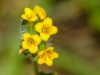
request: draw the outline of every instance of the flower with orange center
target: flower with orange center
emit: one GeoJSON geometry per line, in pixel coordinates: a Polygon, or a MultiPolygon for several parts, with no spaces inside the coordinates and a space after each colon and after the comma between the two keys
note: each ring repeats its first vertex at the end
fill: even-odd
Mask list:
{"type": "Polygon", "coordinates": [[[34,10],[40,18],[42,20],[46,17],[46,13],[44,9],[42,7],[36,6],[35,5],[34,10]]]}
{"type": "Polygon", "coordinates": [[[42,40],[47,41],[49,39],[50,35],[56,34],[58,31],[57,27],[52,25],[52,19],[48,17],[47,18],[46,17],[42,23],[37,23],[35,26],[35,30],[40,33],[40,36],[42,40]]]}
{"type": "Polygon", "coordinates": [[[30,22],[36,21],[37,19],[36,12],[35,11],[30,9],[30,8],[27,7],[24,9],[25,13],[21,15],[22,19],[26,20],[30,22]]]}
{"type": "Polygon", "coordinates": [[[55,47],[49,47],[45,50],[41,50],[38,54],[39,58],[38,60],[38,64],[42,64],[45,63],[49,66],[51,66],[53,64],[53,60],[54,58],[58,58],[58,54],[55,52],[53,52],[54,48],[55,47]]]}
{"type": "Polygon", "coordinates": [[[23,35],[23,39],[24,41],[22,43],[22,48],[27,49],[29,49],[29,52],[34,54],[35,53],[38,51],[38,45],[40,44],[41,40],[41,39],[37,34],[31,35],[28,33],[24,33],[23,35]]]}

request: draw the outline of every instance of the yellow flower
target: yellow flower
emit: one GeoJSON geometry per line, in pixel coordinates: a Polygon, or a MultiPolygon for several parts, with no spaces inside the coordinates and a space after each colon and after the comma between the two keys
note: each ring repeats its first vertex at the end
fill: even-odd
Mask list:
{"type": "Polygon", "coordinates": [[[48,17],[47,18],[46,17],[42,23],[37,23],[35,26],[35,30],[40,33],[40,36],[42,40],[47,41],[49,39],[50,35],[56,34],[58,31],[57,27],[52,25],[52,19],[48,17]]]}
{"type": "Polygon", "coordinates": [[[30,9],[30,8],[27,7],[24,9],[25,13],[21,15],[22,19],[27,20],[30,22],[36,21],[37,19],[36,12],[35,11],[30,9]]]}
{"type": "Polygon", "coordinates": [[[19,51],[20,54],[25,51],[24,47],[23,49],[22,47],[19,51]]]}
{"type": "Polygon", "coordinates": [[[34,10],[40,18],[42,20],[46,17],[46,13],[44,9],[42,7],[36,6],[35,5],[34,10]]]}
{"type": "Polygon", "coordinates": [[[23,35],[23,39],[24,41],[22,43],[22,47],[25,49],[29,49],[29,52],[34,54],[35,53],[38,51],[38,47],[37,44],[38,46],[41,41],[41,38],[36,34],[32,35],[32,36],[28,33],[24,33],[23,35]]]}
{"type": "Polygon", "coordinates": [[[54,58],[58,58],[58,54],[55,52],[53,52],[54,48],[55,47],[49,47],[45,50],[41,50],[38,54],[39,58],[38,60],[38,64],[42,64],[45,63],[49,66],[51,66],[53,64],[53,60],[54,58]]]}

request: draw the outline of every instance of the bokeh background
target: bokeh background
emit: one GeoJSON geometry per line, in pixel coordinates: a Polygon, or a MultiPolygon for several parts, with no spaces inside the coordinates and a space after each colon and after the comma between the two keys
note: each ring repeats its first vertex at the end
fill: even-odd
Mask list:
{"type": "Polygon", "coordinates": [[[53,20],[53,24],[58,27],[59,31],[56,35],[52,36],[52,43],[53,43],[55,47],[55,51],[59,53],[59,58],[54,60],[54,62],[53,66],[49,67],[45,65],[39,65],[39,70],[47,73],[52,72],[57,72],[58,74],[59,75],[100,75],[100,0],[0,0],[0,75],[34,75],[34,70],[31,61],[21,56],[19,53],[20,40],[19,27],[21,23],[20,18],[21,14],[25,12],[23,11],[25,7],[28,7],[32,9],[36,5],[38,5],[42,7],[46,10],[48,16],[52,18],[53,20]]]}

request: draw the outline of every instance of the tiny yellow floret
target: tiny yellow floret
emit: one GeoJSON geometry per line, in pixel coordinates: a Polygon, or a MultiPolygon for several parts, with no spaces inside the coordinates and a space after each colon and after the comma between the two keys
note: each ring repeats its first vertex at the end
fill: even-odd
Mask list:
{"type": "Polygon", "coordinates": [[[30,9],[30,8],[27,7],[24,9],[25,13],[21,15],[21,18],[30,22],[36,21],[37,19],[36,12],[35,11],[30,9]]]}
{"type": "Polygon", "coordinates": [[[46,12],[45,11],[42,7],[36,6],[35,5],[34,10],[37,14],[39,16],[40,20],[42,20],[46,18],[46,12]]]}
{"type": "Polygon", "coordinates": [[[40,36],[42,40],[47,41],[50,37],[50,35],[56,34],[58,32],[58,28],[57,27],[52,25],[52,19],[48,17],[47,18],[46,17],[42,23],[37,23],[35,26],[35,30],[40,33],[40,36]]]}
{"type": "Polygon", "coordinates": [[[38,60],[38,64],[42,64],[45,63],[49,66],[51,66],[53,64],[53,60],[54,58],[58,58],[58,54],[55,52],[53,52],[54,48],[55,47],[49,47],[45,50],[41,50],[38,54],[39,58],[38,60]]]}
{"type": "Polygon", "coordinates": [[[40,44],[41,40],[41,39],[37,34],[31,35],[28,33],[24,33],[23,35],[23,39],[24,41],[22,43],[22,47],[25,49],[29,49],[29,52],[34,54],[35,53],[38,51],[38,45],[40,44]]]}
{"type": "Polygon", "coordinates": [[[20,54],[25,51],[24,47],[23,49],[22,47],[19,51],[20,54]]]}

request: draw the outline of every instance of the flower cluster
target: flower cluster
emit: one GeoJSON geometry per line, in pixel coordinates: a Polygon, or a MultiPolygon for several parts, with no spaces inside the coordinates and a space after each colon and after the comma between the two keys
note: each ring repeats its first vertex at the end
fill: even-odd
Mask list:
{"type": "Polygon", "coordinates": [[[33,10],[27,7],[24,10],[24,14],[21,15],[22,21],[23,19],[22,26],[22,41],[20,51],[19,50],[20,54],[24,53],[22,54],[29,54],[27,55],[32,56],[33,59],[37,59],[35,60],[39,63],[37,64],[41,64],[45,63],[49,66],[51,66],[53,64],[53,60],[54,58],[58,58],[58,54],[55,52],[53,52],[54,48],[55,47],[49,46],[47,45],[49,40],[50,40],[50,36],[57,33],[58,31],[57,27],[53,25],[52,20],[49,16],[48,18],[45,11],[42,7],[36,6],[35,6],[33,10]]]}

